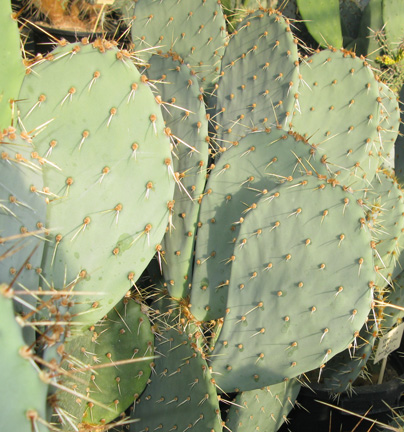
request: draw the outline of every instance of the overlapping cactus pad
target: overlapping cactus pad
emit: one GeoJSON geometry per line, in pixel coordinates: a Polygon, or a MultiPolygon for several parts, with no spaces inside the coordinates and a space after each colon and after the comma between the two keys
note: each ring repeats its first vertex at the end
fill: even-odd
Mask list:
{"type": "MultiPolygon", "coordinates": [[[[12,126],[2,132],[0,140],[0,150],[1,154],[0,165],[1,176],[0,189],[0,233],[6,249],[3,257],[0,261],[0,274],[2,282],[26,289],[37,290],[43,250],[45,241],[46,211],[46,194],[43,187],[42,168],[39,162],[35,157],[35,150],[30,137],[26,134],[19,135],[12,126]]],[[[27,296],[24,300],[31,304],[35,304],[37,300],[34,296],[27,296]]]]}
{"type": "Polygon", "coordinates": [[[145,388],[153,366],[154,344],[154,338],[147,315],[143,313],[141,305],[130,298],[124,298],[102,321],[82,334],[72,336],[64,346],[61,365],[66,371],[61,383],[72,392],[63,391],[58,393],[57,405],[59,409],[68,412],[84,424],[93,425],[108,423],[127,409],[145,388]]]}
{"type": "Polygon", "coordinates": [[[351,394],[354,382],[359,376],[366,377],[366,364],[373,352],[373,348],[377,337],[380,323],[374,321],[375,315],[371,314],[369,318],[369,322],[364,325],[355,341],[345,350],[339,353],[325,366],[324,371],[320,371],[320,378],[323,380],[322,387],[327,390],[333,393],[338,394],[346,391],[351,394]]]}
{"type": "Polygon", "coordinates": [[[232,147],[222,154],[219,161],[211,173],[205,189],[205,194],[202,200],[197,241],[195,251],[195,262],[191,296],[192,312],[197,319],[216,319],[224,316],[235,240],[245,217],[255,208],[257,200],[264,195],[270,199],[273,195],[272,189],[279,184],[304,174],[310,166],[306,161],[310,158],[310,147],[294,134],[289,134],[282,130],[275,129],[270,132],[259,132],[251,134],[240,140],[237,146],[232,147]],[[298,154],[306,157],[299,162],[298,154]]]}
{"type": "Polygon", "coordinates": [[[242,392],[237,395],[230,408],[227,418],[226,426],[233,432],[237,432],[259,430],[264,430],[267,432],[276,432],[284,422],[287,422],[287,416],[293,407],[301,386],[297,379],[277,384],[260,389],[253,390],[246,392],[242,392]]]}
{"type": "Polygon", "coordinates": [[[263,196],[257,202],[256,208],[247,214],[235,242],[224,323],[212,357],[212,367],[218,375],[217,382],[225,391],[232,391],[236,387],[246,390],[281,382],[321,365],[349,345],[367,318],[373,297],[374,272],[370,233],[360,224],[364,214],[363,208],[350,191],[338,186],[334,187],[314,177],[308,176],[281,185],[273,189],[270,197],[263,196]]]}
{"type": "Polygon", "coordinates": [[[208,364],[199,350],[191,333],[178,331],[178,329],[174,328],[163,333],[160,341],[156,346],[156,351],[159,355],[155,362],[155,369],[151,377],[151,381],[145,391],[135,403],[132,417],[140,420],[130,428],[134,432],[160,429],[165,431],[174,430],[183,431],[192,428],[193,431],[209,432],[220,432],[222,428],[218,398],[215,386],[215,379],[211,374],[208,364]]]}
{"type": "Polygon", "coordinates": [[[26,131],[42,128],[35,138],[35,154],[43,167],[44,185],[48,193],[47,226],[49,233],[43,266],[43,275],[48,286],[93,292],[93,296],[81,297],[73,313],[92,311],[79,318],[81,322],[93,323],[102,317],[130,288],[150,260],[165,231],[169,214],[167,204],[172,198],[175,181],[172,167],[169,137],[165,133],[160,107],[150,89],[147,78],[139,73],[126,52],[118,50],[110,43],[98,41],[93,44],[73,44],[58,48],[46,59],[35,65],[24,81],[20,94],[20,123],[26,131]]]}
{"type": "Polygon", "coordinates": [[[2,390],[0,399],[2,406],[7,410],[7,415],[2,415],[0,419],[0,427],[2,431],[7,431],[11,428],[22,432],[30,432],[34,430],[41,432],[48,430],[45,426],[46,420],[46,398],[48,387],[46,383],[40,379],[40,371],[33,361],[31,348],[25,345],[20,328],[15,319],[13,309],[13,293],[4,284],[0,286],[0,342],[5,349],[2,355],[0,376],[2,384],[2,390]],[[25,391],[14,391],[22,389],[25,391]],[[12,425],[9,423],[12,418],[12,425]]]}
{"type": "Polygon", "coordinates": [[[324,50],[313,55],[303,61],[300,70],[304,82],[299,88],[299,94],[298,103],[292,123],[294,129],[308,139],[313,146],[313,158],[317,170],[323,174],[337,176],[341,181],[349,178],[350,182],[357,182],[364,177],[370,182],[373,177],[375,168],[379,165],[378,154],[379,147],[374,144],[378,134],[378,128],[380,120],[379,96],[379,87],[370,66],[367,62],[341,50],[324,50]]]}
{"type": "Polygon", "coordinates": [[[297,49],[297,41],[291,31],[290,25],[278,11],[261,9],[248,15],[239,25],[237,31],[230,40],[222,61],[222,73],[218,84],[215,121],[218,133],[220,147],[228,147],[234,141],[254,130],[264,130],[276,125],[287,126],[291,120],[299,84],[299,65],[297,49]]]}
{"type": "Polygon", "coordinates": [[[374,251],[374,264],[378,274],[375,281],[381,290],[395,278],[402,270],[398,262],[399,257],[404,244],[404,208],[403,193],[392,173],[386,170],[377,173],[370,187],[366,192],[366,204],[367,208],[366,221],[372,233],[372,247],[374,251]]]}
{"type": "Polygon", "coordinates": [[[168,231],[164,237],[158,257],[160,269],[163,273],[168,285],[170,293],[173,297],[180,298],[188,295],[191,278],[192,261],[188,258],[192,255],[194,244],[194,238],[200,207],[196,202],[204,190],[209,153],[208,144],[208,123],[205,105],[198,79],[192,70],[176,54],[168,55],[153,55],[150,59],[150,66],[147,71],[148,76],[154,83],[164,103],[163,115],[173,148],[173,165],[180,187],[175,189],[173,200],[173,209],[169,223],[168,231]]]}
{"type": "Polygon", "coordinates": [[[131,35],[139,57],[147,61],[152,53],[158,51],[165,53],[172,51],[181,56],[195,71],[203,83],[203,87],[208,87],[219,77],[222,56],[226,39],[225,22],[220,3],[216,1],[196,0],[141,0],[126,4],[124,9],[125,13],[125,19],[131,28],[131,35]]]}
{"type": "MultiPolygon", "coordinates": [[[[103,431],[117,428],[137,432],[167,432],[276,431],[285,420],[298,392],[302,375],[312,370],[333,393],[351,389],[351,381],[362,372],[379,332],[395,325],[404,315],[379,301],[402,303],[404,210],[402,190],[393,170],[402,176],[399,165],[404,153],[397,144],[400,112],[397,97],[375,73],[371,62],[350,51],[330,47],[322,51],[303,46],[293,32],[294,24],[274,9],[245,10],[232,36],[226,32],[226,19],[219,0],[125,0],[116,6],[128,28],[124,36],[133,53],[121,47],[119,42],[60,42],[54,52],[29,62],[17,102],[0,103],[0,118],[12,120],[0,137],[0,282],[8,284],[0,292],[0,340],[5,348],[3,407],[12,402],[11,415],[0,419],[0,428],[31,432],[46,430],[103,431]],[[9,400],[9,389],[16,383],[27,392],[9,400]],[[24,328],[23,338],[12,314],[24,328]],[[31,347],[19,349],[24,339],[31,347]]],[[[0,7],[0,22],[14,23],[0,7]]]]}

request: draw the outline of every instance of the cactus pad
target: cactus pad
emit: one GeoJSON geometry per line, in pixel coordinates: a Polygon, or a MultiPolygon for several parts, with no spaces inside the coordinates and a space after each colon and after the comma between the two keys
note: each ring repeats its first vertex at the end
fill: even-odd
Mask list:
{"type": "Polygon", "coordinates": [[[124,298],[95,328],[91,328],[84,333],[73,337],[64,345],[64,361],[62,365],[68,372],[62,380],[65,387],[72,389],[72,393],[62,392],[58,393],[58,407],[66,411],[84,424],[94,425],[108,423],[127,409],[144,389],[151,372],[154,350],[154,338],[148,318],[142,311],[141,305],[130,298],[124,298]],[[91,396],[91,401],[81,399],[80,394],[91,396]]]}
{"type": "Polygon", "coordinates": [[[361,203],[357,203],[354,195],[340,186],[333,187],[313,177],[302,177],[272,189],[272,194],[278,193],[272,200],[261,197],[254,212],[247,215],[241,227],[235,246],[224,323],[212,357],[212,364],[219,386],[227,392],[237,387],[244,391],[262,386],[278,383],[320,366],[351,343],[367,318],[373,298],[374,273],[370,234],[360,221],[364,214],[361,203]]]}
{"type": "Polygon", "coordinates": [[[377,155],[379,148],[374,146],[374,141],[377,137],[380,116],[379,109],[379,86],[368,63],[344,51],[323,50],[310,57],[301,65],[300,70],[305,84],[299,87],[298,105],[294,115],[292,129],[305,137],[313,147],[313,164],[319,173],[334,176],[338,175],[338,179],[342,181],[348,178],[351,184],[365,178],[370,182],[373,177],[379,161],[377,155]]]}
{"type": "Polygon", "coordinates": [[[40,371],[32,359],[32,352],[25,344],[19,327],[14,316],[12,297],[12,291],[8,290],[6,285],[0,285],[0,314],[1,318],[0,329],[0,342],[4,349],[2,355],[0,375],[3,389],[1,393],[0,402],[4,408],[0,420],[0,429],[4,431],[15,430],[21,432],[29,432],[33,431],[44,432],[49,429],[45,427],[46,419],[46,399],[48,386],[40,378],[40,371]]]}
{"type": "Polygon", "coordinates": [[[163,333],[160,341],[156,346],[156,350],[160,355],[156,360],[155,370],[145,391],[135,403],[132,418],[140,420],[131,427],[132,432],[143,430],[174,430],[183,431],[191,428],[196,432],[218,432],[222,430],[219,406],[215,385],[215,381],[212,377],[207,363],[199,351],[191,335],[174,328],[163,333]]]}
{"type": "Polygon", "coordinates": [[[280,13],[273,10],[266,10],[261,8],[245,17],[239,25],[237,31],[230,40],[223,57],[221,78],[218,83],[216,110],[213,121],[218,125],[218,145],[222,148],[228,148],[233,141],[237,141],[251,131],[264,130],[276,125],[287,126],[291,119],[294,108],[295,98],[299,83],[299,66],[296,40],[291,31],[288,21],[284,19],[280,13]]]}
{"type": "Polygon", "coordinates": [[[211,86],[212,82],[216,80],[220,72],[220,61],[223,54],[226,35],[225,30],[226,26],[220,3],[215,1],[197,0],[141,0],[132,3],[124,8],[125,19],[131,27],[131,34],[138,56],[147,62],[152,53],[158,51],[164,53],[175,52],[193,69],[201,81],[204,88],[211,86]]]}
{"type": "Polygon", "coordinates": [[[163,115],[173,147],[173,170],[177,173],[179,187],[175,189],[173,200],[173,208],[168,229],[161,244],[162,250],[158,252],[159,263],[171,295],[177,299],[188,295],[192,274],[191,270],[195,231],[200,207],[196,201],[203,192],[206,180],[206,170],[208,162],[208,122],[202,93],[197,78],[189,67],[182,62],[174,55],[157,56],[153,55],[149,61],[150,66],[147,71],[148,76],[155,84],[164,103],[163,115]]]}
{"type": "Polygon", "coordinates": [[[82,297],[76,304],[73,313],[89,312],[79,318],[81,322],[91,324],[101,318],[125,293],[137,279],[151,258],[166,229],[169,213],[167,202],[171,200],[175,183],[171,160],[169,139],[165,133],[159,104],[155,100],[146,77],[140,75],[125,51],[119,51],[110,43],[98,40],[92,44],[73,44],[58,48],[48,56],[49,61],[40,61],[24,81],[20,95],[21,124],[29,131],[42,125],[42,129],[35,141],[36,154],[43,167],[44,184],[48,191],[47,227],[50,231],[43,266],[43,274],[48,284],[54,287],[94,292],[94,296],[82,297]]]}

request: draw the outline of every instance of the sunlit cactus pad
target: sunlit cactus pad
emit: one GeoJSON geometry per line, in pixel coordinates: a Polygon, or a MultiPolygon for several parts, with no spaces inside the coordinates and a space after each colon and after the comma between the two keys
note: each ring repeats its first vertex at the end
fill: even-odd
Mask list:
{"type": "Polygon", "coordinates": [[[280,382],[320,366],[349,345],[367,318],[372,303],[374,272],[370,234],[360,221],[364,214],[361,204],[357,202],[353,194],[339,186],[334,187],[309,175],[281,185],[273,189],[270,197],[261,197],[257,202],[257,207],[247,214],[234,246],[234,256],[230,279],[224,324],[212,356],[212,366],[219,386],[227,392],[237,388],[247,390],[280,382]]]}
{"type": "Polygon", "coordinates": [[[212,82],[216,80],[220,72],[221,58],[223,54],[226,37],[226,24],[219,1],[205,0],[139,0],[124,7],[125,19],[131,28],[131,35],[138,56],[147,61],[153,52],[159,51],[163,53],[174,52],[181,56],[186,63],[190,65],[202,82],[203,87],[211,86],[212,82]]]}
{"type": "Polygon", "coordinates": [[[128,52],[116,49],[111,43],[98,40],[92,44],[78,43],[57,48],[47,58],[34,65],[24,81],[20,94],[20,125],[27,131],[36,130],[35,149],[39,161],[43,167],[44,185],[48,190],[47,226],[49,233],[43,268],[44,283],[51,286],[91,292],[96,295],[80,298],[73,313],[92,310],[79,318],[84,323],[94,323],[104,315],[125,293],[137,279],[150,260],[166,229],[169,213],[167,202],[171,200],[175,183],[172,165],[169,139],[165,132],[160,106],[151,92],[147,78],[139,73],[132,62],[128,52]]]}

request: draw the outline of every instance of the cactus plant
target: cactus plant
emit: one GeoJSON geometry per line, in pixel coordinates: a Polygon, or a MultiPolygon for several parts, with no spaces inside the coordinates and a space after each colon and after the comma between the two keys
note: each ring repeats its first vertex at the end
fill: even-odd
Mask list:
{"type": "Polygon", "coordinates": [[[336,48],[342,48],[343,40],[340,18],[339,11],[339,0],[325,1],[319,1],[315,2],[311,0],[297,0],[299,11],[310,33],[319,45],[325,47],[332,46],[336,48]]]}
{"type": "Polygon", "coordinates": [[[28,432],[35,430],[43,432],[47,431],[46,410],[46,397],[48,388],[45,375],[41,373],[34,360],[31,348],[24,343],[20,327],[15,320],[12,300],[14,295],[13,290],[3,283],[0,287],[0,299],[1,321],[0,341],[5,348],[1,362],[1,379],[4,386],[1,398],[3,406],[7,407],[0,419],[1,430],[7,431],[11,427],[22,432],[28,432]],[[12,391],[12,389],[24,389],[19,392],[12,391]]]}
{"type": "Polygon", "coordinates": [[[48,122],[36,142],[35,151],[43,167],[44,183],[49,190],[47,198],[47,228],[49,232],[42,266],[43,286],[103,293],[90,297],[83,297],[71,312],[79,315],[78,321],[89,324],[96,323],[129,290],[151,258],[165,230],[169,212],[167,204],[171,199],[175,183],[168,137],[165,133],[159,105],[152,95],[148,81],[139,74],[124,51],[119,51],[110,43],[95,42],[94,44],[69,44],[52,52],[50,60],[37,64],[26,78],[21,89],[19,109],[22,127],[27,131],[48,122]],[[54,75],[66,78],[66,86],[52,81],[54,75]],[[89,103],[104,107],[101,111],[88,112],[89,103]],[[88,68],[86,75],[81,72],[88,68]]]}
{"type": "Polygon", "coordinates": [[[57,403],[58,410],[67,412],[87,425],[108,424],[127,409],[145,388],[153,367],[154,339],[148,317],[142,310],[142,306],[132,299],[125,297],[95,328],[91,327],[85,332],[73,333],[65,343],[60,366],[68,371],[61,381],[63,385],[74,390],[72,393],[59,392],[57,403]],[[92,400],[87,402],[80,399],[79,393],[84,394],[89,393],[92,400]]]}
{"type": "Polygon", "coordinates": [[[231,431],[254,430],[265,430],[269,432],[276,432],[283,423],[288,421],[287,416],[290,411],[293,407],[301,386],[297,380],[292,380],[287,383],[282,383],[272,386],[268,386],[262,389],[252,390],[248,392],[243,392],[238,394],[230,407],[227,417],[226,425],[231,431]]]}
{"type": "Polygon", "coordinates": [[[182,187],[176,188],[173,198],[173,209],[167,233],[164,237],[158,254],[159,270],[163,273],[171,295],[176,298],[186,297],[189,293],[189,288],[192,276],[192,263],[189,258],[192,254],[194,247],[194,239],[199,213],[199,206],[195,202],[204,191],[209,154],[208,133],[208,118],[202,93],[196,73],[191,69],[176,55],[154,55],[149,59],[150,65],[147,71],[148,78],[154,82],[162,99],[167,102],[163,111],[163,115],[173,148],[173,168],[182,187]]]}
{"type": "MultiPolygon", "coordinates": [[[[21,202],[30,202],[45,237],[43,254],[38,248],[40,290],[34,280],[3,276],[11,268],[22,268],[27,254],[2,260],[2,282],[33,290],[33,311],[16,319],[39,330],[30,363],[40,362],[49,379],[39,388],[56,387],[47,404],[59,420],[56,430],[106,430],[133,401],[131,420],[124,418],[114,424],[131,423],[130,430],[213,430],[258,428],[256,399],[269,399],[268,385],[279,395],[266,420],[277,430],[297,392],[295,377],[345,357],[345,348],[358,345],[361,330],[375,310],[374,298],[392,290],[383,283],[397,275],[396,259],[387,260],[401,251],[401,193],[392,175],[384,170],[398,132],[397,99],[373,72],[368,61],[336,47],[315,53],[301,50],[290,23],[277,11],[261,7],[247,13],[230,39],[225,31],[225,21],[219,1],[204,0],[191,5],[186,0],[138,1],[121,6],[137,53],[118,48],[114,42],[62,44],[46,58],[37,58],[28,69],[19,95],[17,131],[5,130],[2,145],[9,155],[0,162],[18,179],[0,190],[4,201],[11,186],[26,189],[21,202]],[[241,391],[233,403],[249,406],[245,413],[231,407],[225,424],[221,409],[228,392],[241,391]],[[282,411],[278,401],[290,385],[293,394],[282,411]],[[22,144],[25,166],[10,151],[22,144]],[[151,356],[154,341],[156,358],[135,362],[137,356],[151,356]],[[38,195],[28,195],[26,186],[35,185],[38,195]],[[384,274],[378,259],[389,265],[384,274]],[[109,367],[95,364],[101,357],[109,367]]],[[[17,233],[25,207],[11,215],[8,202],[1,236],[17,233]]],[[[45,405],[42,393],[37,403],[45,405]]]]}
{"type": "Polygon", "coordinates": [[[9,0],[2,0],[0,4],[2,10],[0,26],[2,30],[3,40],[3,47],[1,55],[0,78],[1,85],[0,90],[1,94],[0,103],[0,128],[6,128],[12,124],[13,106],[12,100],[17,98],[19,89],[24,75],[24,68],[20,51],[20,45],[19,34],[15,19],[12,15],[11,5],[9,0]]]}
{"type": "Polygon", "coordinates": [[[165,0],[142,0],[124,3],[123,14],[125,20],[131,29],[131,36],[140,57],[144,60],[149,59],[152,53],[157,50],[163,53],[174,52],[193,68],[202,81],[204,88],[209,88],[219,75],[220,71],[220,62],[223,51],[226,36],[225,27],[225,22],[219,2],[215,1],[165,0]]]}

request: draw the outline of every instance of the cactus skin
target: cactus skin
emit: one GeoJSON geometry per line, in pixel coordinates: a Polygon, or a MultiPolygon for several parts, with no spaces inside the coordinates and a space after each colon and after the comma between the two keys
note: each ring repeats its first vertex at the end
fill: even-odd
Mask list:
{"type": "MultiPolygon", "coordinates": [[[[0,273],[2,281],[16,288],[28,290],[37,289],[44,245],[46,218],[46,205],[43,187],[42,168],[35,156],[34,149],[31,138],[24,134],[18,135],[12,126],[0,133],[0,169],[2,177],[0,185],[0,231],[2,239],[5,243],[4,257],[0,261],[0,273]],[[11,240],[4,241],[10,237],[15,237],[11,240]]],[[[28,304],[35,305],[37,301],[36,297],[26,296],[23,298],[28,304]]],[[[21,313],[31,312],[28,308],[16,303],[17,310],[21,313]]]]}
{"type": "Polygon", "coordinates": [[[400,123],[400,117],[399,98],[387,85],[380,81],[379,86],[379,92],[381,100],[380,107],[381,108],[380,112],[381,116],[378,130],[379,130],[378,138],[375,143],[378,148],[379,146],[379,158],[381,158],[381,164],[382,166],[392,170],[394,169],[394,144],[396,141],[399,133],[400,123]]]}
{"type": "Polygon", "coordinates": [[[381,49],[377,36],[378,32],[383,28],[382,7],[383,0],[373,0],[368,3],[363,12],[360,24],[358,37],[346,46],[347,49],[354,50],[358,55],[362,55],[372,60],[376,58],[380,53],[381,49]]]}
{"type": "Polygon", "coordinates": [[[27,131],[49,122],[36,141],[36,151],[43,166],[44,185],[49,188],[46,228],[50,231],[44,256],[43,269],[44,283],[57,288],[73,288],[80,291],[94,292],[94,296],[80,297],[71,311],[83,325],[96,323],[129,290],[150,260],[165,231],[169,214],[167,203],[172,197],[175,183],[171,162],[169,140],[165,133],[159,105],[154,99],[146,79],[140,75],[124,51],[117,50],[111,43],[97,41],[93,44],[73,44],[58,48],[51,55],[52,61],[40,61],[25,79],[20,94],[21,121],[27,131]],[[88,109],[90,105],[102,107],[101,111],[88,109]]]}
{"type": "MultiPolygon", "coordinates": [[[[394,145],[394,169],[397,179],[400,184],[404,184],[404,117],[403,113],[400,113],[399,133],[394,145]]],[[[404,86],[399,93],[399,100],[404,101],[404,86]]]]}
{"type": "Polygon", "coordinates": [[[386,42],[389,50],[395,55],[397,55],[401,48],[400,47],[404,40],[404,25],[403,21],[404,11],[404,4],[399,0],[382,0],[382,10],[383,22],[385,23],[384,28],[386,36],[386,42]]]}
{"type": "Polygon", "coordinates": [[[388,331],[397,324],[401,323],[404,317],[404,310],[399,309],[404,307],[404,274],[402,271],[398,276],[393,279],[392,284],[392,288],[389,288],[385,294],[384,299],[385,302],[394,305],[392,307],[386,306],[383,310],[383,317],[382,328],[384,332],[388,331]],[[398,306],[398,308],[393,307],[398,306]]]}
{"type": "Polygon", "coordinates": [[[156,345],[156,350],[160,355],[155,361],[155,370],[151,377],[151,381],[144,392],[135,403],[132,418],[140,420],[131,426],[131,432],[137,432],[143,430],[154,430],[158,428],[165,431],[174,430],[182,431],[192,427],[195,432],[204,432],[208,431],[217,432],[222,430],[219,406],[215,386],[215,380],[212,376],[206,361],[199,351],[191,333],[194,329],[190,326],[187,332],[173,328],[164,332],[160,340],[156,345]]]}
{"type": "Polygon", "coordinates": [[[127,5],[123,8],[125,20],[130,23],[132,40],[137,50],[137,56],[147,62],[153,52],[159,51],[163,53],[176,52],[188,64],[194,69],[204,88],[210,87],[220,74],[220,61],[223,54],[226,37],[226,25],[221,8],[220,2],[200,0],[140,0],[127,5]]]}
{"type": "Polygon", "coordinates": [[[257,207],[247,215],[242,225],[234,247],[234,258],[231,272],[224,324],[212,356],[212,366],[219,386],[225,391],[233,391],[235,387],[245,391],[261,386],[282,382],[321,365],[348,346],[359,331],[367,318],[373,297],[374,273],[370,233],[365,229],[361,229],[360,220],[365,213],[352,194],[341,187],[334,187],[308,175],[272,189],[273,199],[269,200],[264,196],[257,200],[257,207]]]}
{"type": "Polygon", "coordinates": [[[300,13],[311,35],[316,41],[320,45],[325,48],[332,46],[338,49],[342,48],[343,42],[339,6],[339,0],[297,0],[297,4],[300,13]]]}
{"type": "Polygon", "coordinates": [[[336,176],[340,182],[360,184],[360,180],[365,178],[367,184],[372,180],[379,163],[377,152],[379,148],[373,149],[374,141],[378,136],[377,127],[380,121],[379,105],[378,101],[379,93],[379,86],[367,62],[343,51],[324,50],[315,54],[306,60],[300,67],[300,71],[306,84],[299,87],[299,105],[292,122],[292,129],[305,137],[313,147],[313,154],[312,163],[317,172],[329,176],[336,176]]]}
{"type": "Polygon", "coordinates": [[[0,5],[0,31],[2,43],[2,47],[0,60],[0,130],[6,128],[12,124],[13,108],[13,103],[9,103],[17,98],[19,90],[24,76],[25,69],[23,65],[20,49],[20,37],[17,22],[12,16],[11,4],[9,0],[1,0],[0,5]]]}
{"type": "Polygon", "coordinates": [[[374,253],[374,264],[376,269],[377,275],[375,279],[375,283],[381,290],[390,284],[392,279],[396,277],[401,271],[399,262],[404,243],[404,205],[403,192],[391,172],[384,170],[382,172],[378,172],[366,194],[366,206],[368,209],[366,217],[366,221],[372,234],[372,246],[374,253]]]}
{"type": "Polygon", "coordinates": [[[192,274],[192,258],[194,247],[194,240],[200,207],[197,201],[204,190],[209,153],[208,142],[208,123],[202,89],[194,71],[184,64],[176,54],[162,56],[153,55],[150,59],[147,74],[150,80],[154,82],[163,101],[167,102],[163,107],[162,114],[169,132],[173,147],[173,171],[178,174],[178,182],[181,186],[175,189],[173,200],[174,205],[168,228],[161,245],[162,250],[158,252],[159,267],[163,274],[171,296],[175,298],[182,298],[189,295],[190,285],[192,274]]]}
{"type": "Polygon", "coordinates": [[[350,394],[354,391],[353,384],[356,379],[360,376],[366,377],[366,365],[373,352],[373,348],[378,334],[378,328],[379,324],[376,325],[373,312],[369,317],[369,321],[362,328],[354,342],[348,349],[339,353],[330,360],[326,365],[321,375],[323,379],[322,388],[333,394],[339,394],[346,391],[350,394]]]}
{"type": "Polygon", "coordinates": [[[195,263],[191,294],[191,311],[198,320],[216,319],[224,316],[227,300],[228,282],[232,267],[231,257],[235,247],[234,241],[237,237],[242,221],[251,211],[260,195],[272,196],[271,190],[282,182],[304,173],[304,162],[298,163],[295,155],[301,155],[303,160],[310,158],[310,147],[299,138],[282,130],[275,129],[270,132],[251,133],[239,141],[238,145],[231,148],[221,155],[219,161],[211,172],[205,190],[205,194],[202,200],[197,240],[195,250],[195,263]]]}
{"type": "Polygon", "coordinates": [[[23,339],[21,329],[15,320],[12,299],[14,293],[2,284],[0,288],[0,314],[1,318],[0,331],[0,342],[3,349],[1,362],[0,377],[2,386],[0,402],[4,408],[0,417],[0,430],[9,432],[11,425],[13,430],[21,432],[30,432],[34,431],[43,432],[48,430],[43,423],[46,419],[46,399],[48,386],[40,378],[41,372],[32,359],[32,354],[23,339]]]}
{"type": "Polygon", "coordinates": [[[277,125],[281,125],[287,128],[294,108],[295,100],[294,96],[297,92],[299,81],[299,66],[297,50],[297,42],[292,33],[288,21],[278,12],[262,8],[246,16],[239,25],[236,32],[230,40],[225,52],[222,62],[222,71],[217,90],[217,101],[210,102],[216,104],[216,113],[212,117],[218,129],[218,143],[219,149],[228,148],[231,144],[252,131],[265,130],[277,125]]]}
{"type": "Polygon", "coordinates": [[[60,393],[57,402],[58,407],[68,412],[84,424],[92,425],[103,424],[110,422],[131,405],[133,401],[145,388],[150,375],[153,364],[151,359],[154,354],[154,338],[148,318],[142,311],[142,306],[132,299],[125,297],[102,321],[82,334],[74,336],[65,342],[62,367],[74,373],[62,379],[63,385],[85,395],[89,393],[93,402],[79,401],[80,396],[64,392],[60,393]],[[73,372],[81,367],[88,369],[78,375],[73,372]],[[81,382],[77,383],[76,375],[80,377],[81,382]],[[136,358],[138,362],[129,362],[136,358]],[[112,410],[105,410],[106,405],[112,410]]]}
{"type": "Polygon", "coordinates": [[[227,418],[226,424],[227,428],[233,432],[246,431],[263,430],[267,432],[276,432],[284,422],[287,422],[287,416],[293,407],[301,387],[300,383],[296,380],[291,380],[288,382],[284,382],[263,388],[241,393],[237,395],[234,401],[235,405],[231,405],[227,418]]]}

